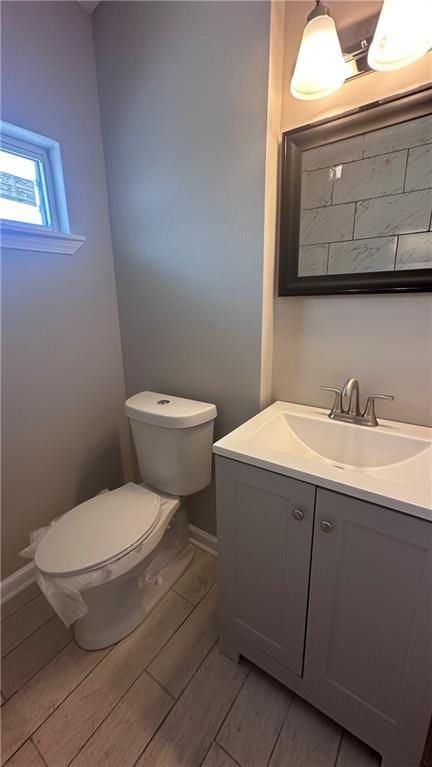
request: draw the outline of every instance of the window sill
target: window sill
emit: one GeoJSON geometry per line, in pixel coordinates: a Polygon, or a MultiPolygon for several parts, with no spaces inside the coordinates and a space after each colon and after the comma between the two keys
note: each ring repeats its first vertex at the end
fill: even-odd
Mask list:
{"type": "Polygon", "coordinates": [[[83,246],[87,239],[81,236],[44,229],[38,227],[22,225],[9,222],[2,221],[0,230],[1,244],[2,248],[28,252],[28,251],[63,255],[73,255],[83,246]]]}

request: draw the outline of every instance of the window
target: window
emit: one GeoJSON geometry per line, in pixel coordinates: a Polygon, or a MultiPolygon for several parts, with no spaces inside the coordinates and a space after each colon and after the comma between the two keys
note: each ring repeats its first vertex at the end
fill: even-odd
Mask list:
{"type": "Polygon", "coordinates": [[[39,160],[1,148],[0,153],[0,219],[29,223],[51,227],[51,215],[47,192],[43,163],[39,160]]]}
{"type": "Polygon", "coordinates": [[[0,122],[1,135],[0,150],[0,213],[2,246],[9,249],[30,250],[71,254],[84,244],[85,238],[73,235],[70,231],[60,150],[58,142],[9,124],[0,122]]]}

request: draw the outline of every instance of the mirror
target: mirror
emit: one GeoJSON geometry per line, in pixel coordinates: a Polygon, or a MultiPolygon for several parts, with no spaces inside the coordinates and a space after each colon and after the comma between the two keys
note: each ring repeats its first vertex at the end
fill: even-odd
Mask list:
{"type": "Polygon", "coordinates": [[[279,295],[299,295],[365,292],[423,291],[432,290],[432,90],[428,88],[325,121],[283,133],[283,157],[280,220],[279,295]]]}

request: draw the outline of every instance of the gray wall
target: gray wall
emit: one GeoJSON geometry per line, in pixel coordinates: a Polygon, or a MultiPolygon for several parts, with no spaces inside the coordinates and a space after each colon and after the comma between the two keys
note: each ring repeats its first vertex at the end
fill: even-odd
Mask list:
{"type": "MultiPolygon", "coordinates": [[[[264,188],[269,27],[269,4],[258,2],[102,2],[93,16],[101,107],[127,394],[147,389],[214,402],[218,406],[217,436],[227,432],[259,410],[261,348],[264,188]]],[[[215,531],[211,492],[191,498],[191,520],[201,527],[215,531]]]]}
{"type": "MultiPolygon", "coordinates": [[[[396,398],[394,403],[381,402],[377,408],[382,417],[432,426],[432,300],[430,295],[372,295],[343,297],[275,298],[273,376],[273,398],[324,406],[330,405],[329,395],[319,391],[320,384],[338,385],[351,375],[358,377],[363,387],[363,394],[375,392],[393,393],[396,398]]],[[[333,95],[316,101],[298,101],[290,95],[289,84],[309,5],[304,2],[287,2],[285,17],[285,44],[282,116],[282,131],[351,109],[374,99],[384,98],[429,82],[432,78],[432,52],[407,68],[392,72],[375,72],[347,83],[333,95]]],[[[381,3],[338,2],[334,9],[337,25],[342,26],[360,14],[379,10],[381,3]]]]}
{"type": "Polygon", "coordinates": [[[3,2],[2,7],[2,116],[5,120],[60,141],[72,232],[87,236],[87,244],[73,256],[4,252],[2,261],[3,423],[3,576],[26,564],[17,554],[29,541],[29,532],[107,486],[112,487],[122,482],[121,439],[127,438],[126,423],[122,410],[124,397],[114,276],[99,117],[91,19],[76,2],[3,2]]]}

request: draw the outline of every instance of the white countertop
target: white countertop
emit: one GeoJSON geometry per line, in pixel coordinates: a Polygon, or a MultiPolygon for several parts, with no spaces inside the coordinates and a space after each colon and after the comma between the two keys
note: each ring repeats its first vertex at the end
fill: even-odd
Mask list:
{"type": "Polygon", "coordinates": [[[403,512],[432,522],[432,428],[379,419],[379,426],[374,428],[349,424],[328,419],[328,410],[285,402],[276,402],[214,444],[213,450],[215,454],[236,460],[403,512]]]}

